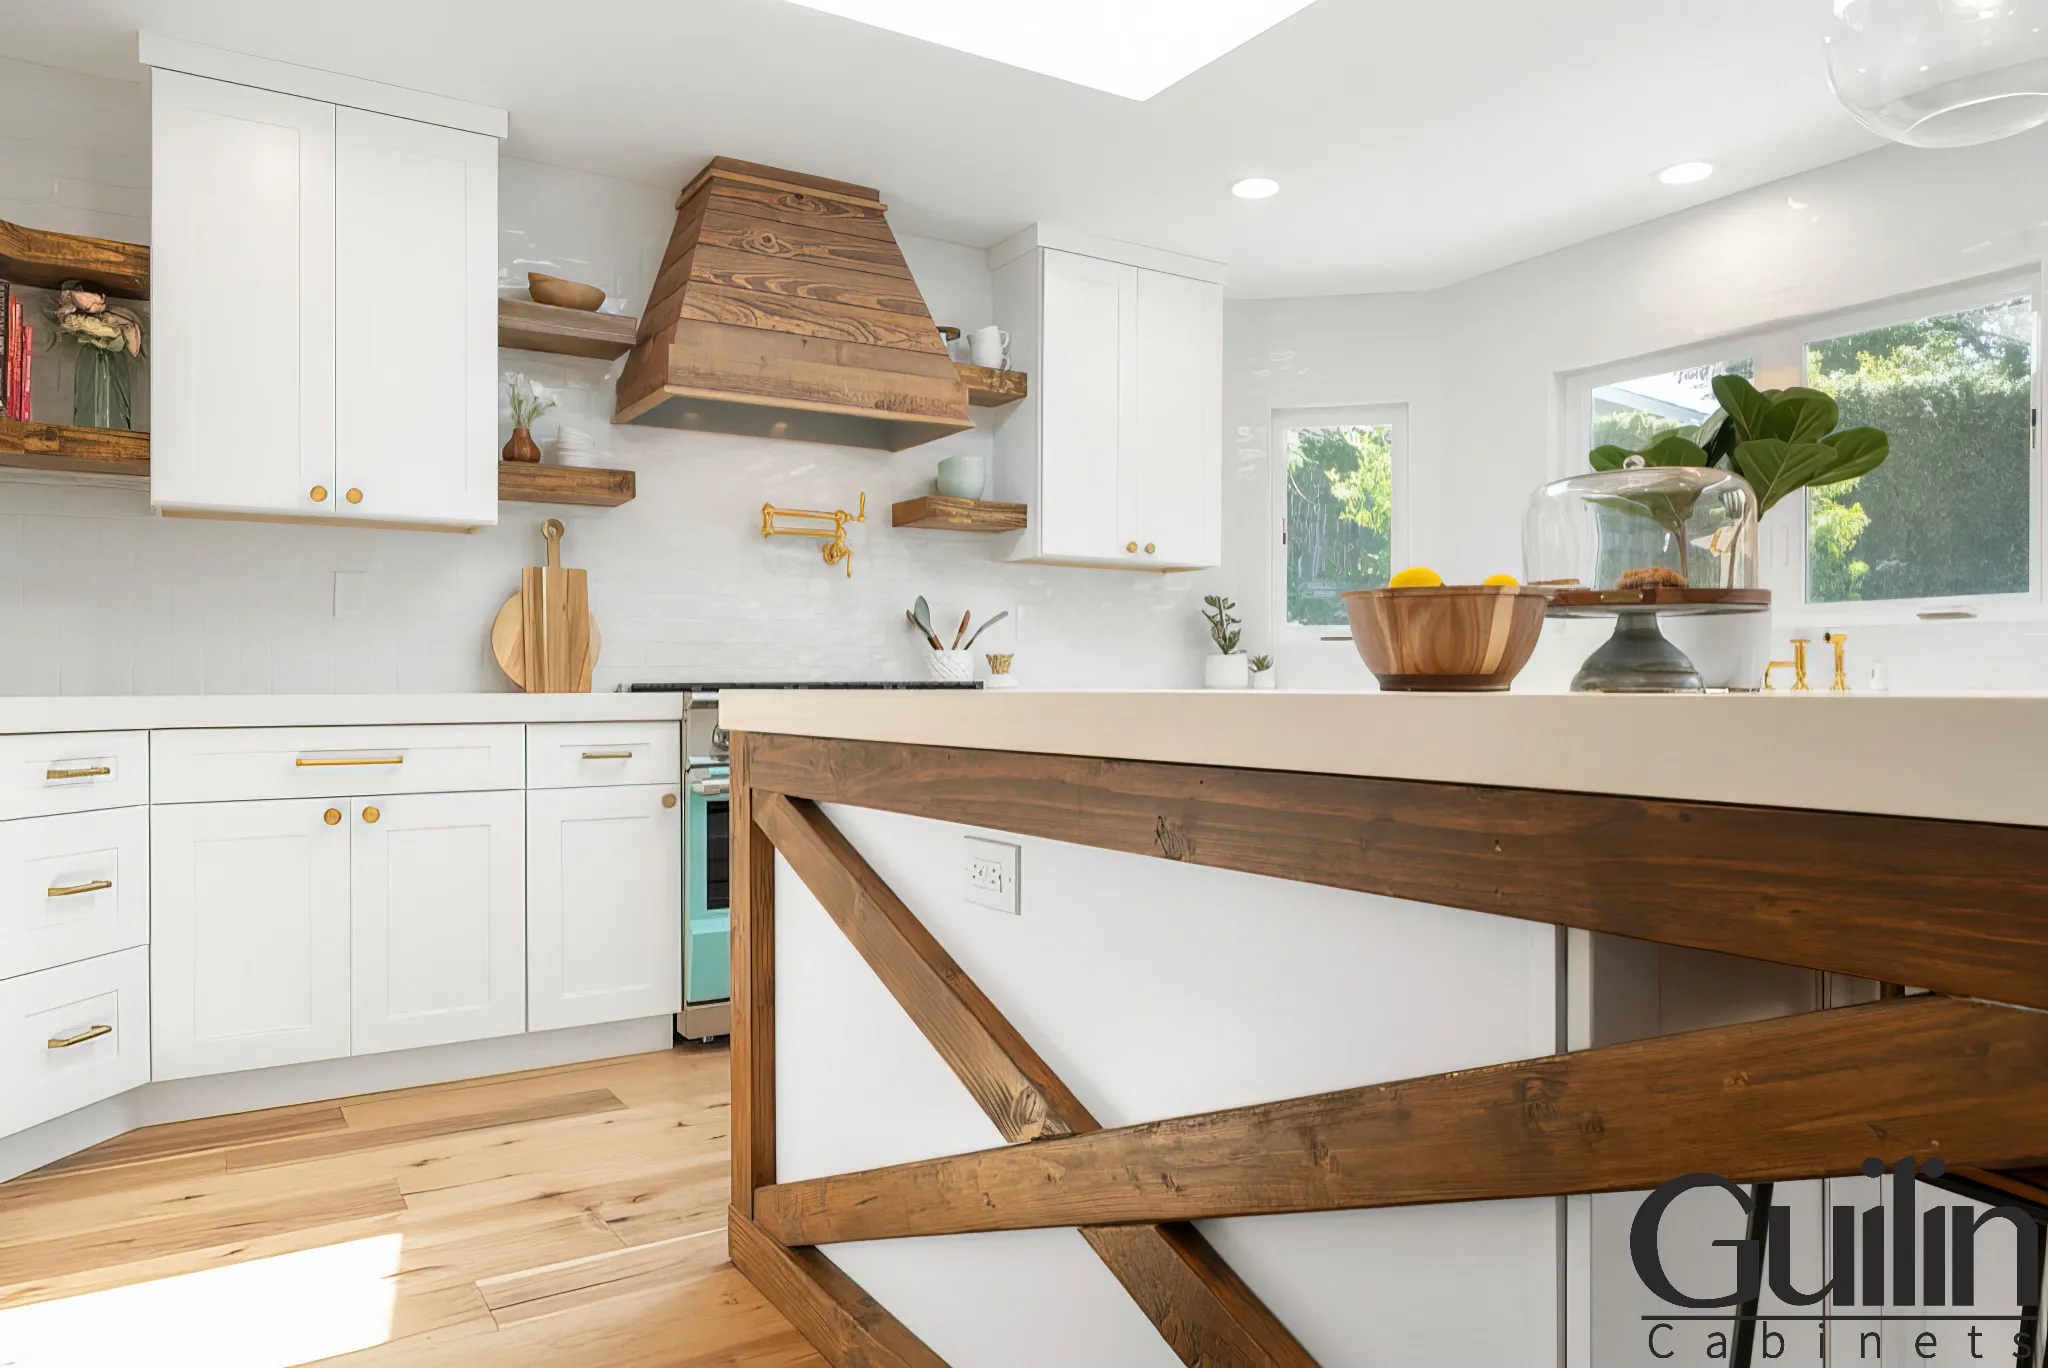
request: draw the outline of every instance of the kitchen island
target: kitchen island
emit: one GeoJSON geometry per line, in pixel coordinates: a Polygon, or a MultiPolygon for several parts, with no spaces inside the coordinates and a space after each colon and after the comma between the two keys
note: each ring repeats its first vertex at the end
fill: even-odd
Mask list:
{"type": "MultiPolygon", "coordinates": [[[[2048,1016],[2048,967],[2048,801],[2038,792],[2048,700],[2036,697],[1663,697],[1114,693],[833,696],[729,693],[723,705],[735,748],[733,1259],[835,1363],[1346,1364],[1580,1361],[1586,1313],[1567,1272],[1584,1254],[1571,1203],[1646,1190],[1688,1171],[1789,1186],[1915,1155],[2048,1200],[2017,1169],[2048,1159],[2048,1016]],[[1752,1019],[1609,1045],[1585,1024],[1591,990],[1564,969],[1588,937],[1867,987],[1752,1019]],[[1016,916],[968,900],[968,862],[1005,858],[968,837],[1014,847],[1016,916]],[[1933,990],[1897,999],[1877,984],[1933,990]]],[[[1818,1262],[1799,1254],[1800,1286],[1818,1283],[1818,1262]]]]}

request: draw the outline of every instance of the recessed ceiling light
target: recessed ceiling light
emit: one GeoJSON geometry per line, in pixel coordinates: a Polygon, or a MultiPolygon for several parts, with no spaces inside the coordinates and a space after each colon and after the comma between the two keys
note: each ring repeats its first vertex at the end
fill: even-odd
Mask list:
{"type": "Polygon", "coordinates": [[[1250,177],[1237,182],[1231,186],[1232,194],[1243,199],[1262,199],[1271,197],[1277,194],[1280,188],[1277,181],[1263,177],[1250,177]]]}
{"type": "Polygon", "coordinates": [[[1687,185],[1705,180],[1714,173],[1714,166],[1709,162],[1696,161],[1680,163],[1666,168],[1657,173],[1657,180],[1666,185],[1687,185]]]}
{"type": "Polygon", "coordinates": [[[1305,8],[1313,0],[1179,0],[1169,8],[1151,0],[1034,0],[1031,4],[1007,6],[951,0],[792,0],[796,4],[1134,100],[1146,100],[1305,8]]]}

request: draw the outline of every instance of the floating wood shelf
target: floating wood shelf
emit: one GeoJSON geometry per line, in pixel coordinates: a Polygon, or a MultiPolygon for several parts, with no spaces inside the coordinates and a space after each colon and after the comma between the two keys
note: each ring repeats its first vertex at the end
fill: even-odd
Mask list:
{"type": "Polygon", "coordinates": [[[147,299],[149,290],[150,250],[147,246],[33,229],[0,220],[0,279],[17,284],[55,289],[68,279],[78,279],[103,287],[108,293],[122,298],[147,299]]]}
{"type": "Polygon", "coordinates": [[[1028,375],[1022,371],[1000,370],[963,363],[955,363],[961,382],[967,386],[970,405],[980,407],[1002,407],[1028,396],[1028,375]]]}
{"type": "Polygon", "coordinates": [[[635,499],[636,491],[635,471],[604,469],[500,461],[499,470],[499,501],[603,507],[615,507],[635,499]]]}
{"type": "Polygon", "coordinates": [[[0,419],[0,466],[32,469],[148,476],[150,437],[144,432],[68,426],[0,419]]]}
{"type": "Polygon", "coordinates": [[[896,527],[983,533],[1001,533],[1025,530],[1027,523],[1027,505],[1021,504],[979,501],[932,495],[893,504],[892,525],[896,527]]]}
{"type": "Polygon", "coordinates": [[[499,299],[498,346],[503,347],[608,360],[624,355],[633,345],[639,324],[638,318],[550,306],[527,300],[499,299]]]}
{"type": "MultiPolygon", "coordinates": [[[[66,426],[0,419],[0,467],[147,477],[150,472],[150,435],[142,432],[66,426]]],[[[499,491],[500,501],[604,507],[615,507],[635,498],[636,483],[634,471],[500,462],[499,491]]]]}

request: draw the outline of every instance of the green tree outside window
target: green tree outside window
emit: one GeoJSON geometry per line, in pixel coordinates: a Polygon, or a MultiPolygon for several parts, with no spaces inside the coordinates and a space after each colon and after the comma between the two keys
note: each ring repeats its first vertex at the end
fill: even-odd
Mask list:
{"type": "Polygon", "coordinates": [[[1394,571],[1391,561],[1393,432],[1390,425],[1341,426],[1294,428],[1287,433],[1287,618],[1293,624],[1337,626],[1347,622],[1340,596],[1343,591],[1385,587],[1394,571]]]}

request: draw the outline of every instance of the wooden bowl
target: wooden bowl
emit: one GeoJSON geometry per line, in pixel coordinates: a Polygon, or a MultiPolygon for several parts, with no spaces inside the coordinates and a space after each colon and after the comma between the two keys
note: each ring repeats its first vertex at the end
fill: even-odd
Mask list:
{"type": "Polygon", "coordinates": [[[605,291],[597,287],[536,272],[529,272],[529,295],[537,302],[546,305],[593,312],[599,308],[607,297],[605,291]]]}
{"type": "Polygon", "coordinates": [[[1518,586],[1441,586],[1345,592],[1342,596],[1358,653],[1386,691],[1505,691],[1533,653],[1544,623],[1548,599],[1542,590],[1518,586]]]}

